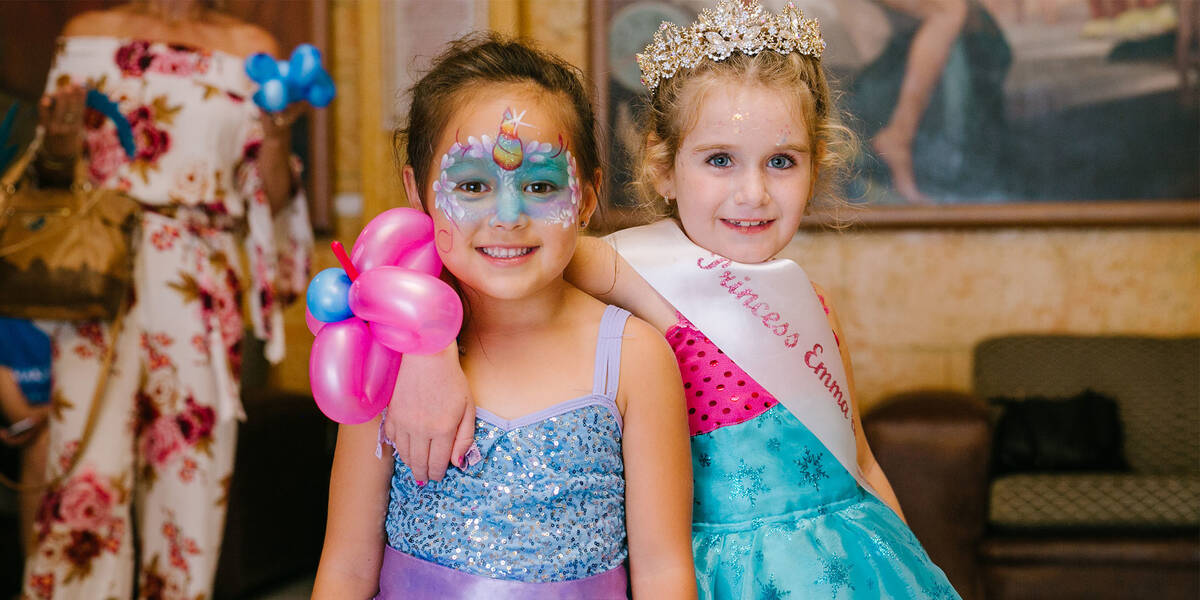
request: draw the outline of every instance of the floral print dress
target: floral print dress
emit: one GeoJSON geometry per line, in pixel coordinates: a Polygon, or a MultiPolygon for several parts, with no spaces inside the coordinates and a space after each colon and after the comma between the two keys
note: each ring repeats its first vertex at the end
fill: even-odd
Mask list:
{"type": "Polygon", "coordinates": [[[132,127],[136,151],[128,157],[110,120],[90,108],[85,115],[85,155],[92,184],[125,190],[145,207],[129,309],[119,337],[113,341],[109,323],[42,323],[52,338],[53,378],[48,478],[64,473],[76,453],[83,453],[69,477],[46,490],[35,524],[35,549],[26,564],[24,598],[132,598],[136,586],[138,598],[209,598],[219,550],[236,443],[236,421],[243,416],[239,399],[240,343],[243,335],[242,300],[245,295],[255,335],[265,340],[268,360],[278,361],[283,353],[281,305],[293,299],[306,285],[312,239],[303,197],[297,194],[287,209],[273,215],[256,169],[262,132],[242,58],[203,49],[105,37],[70,37],[62,40],[47,84],[50,91],[69,80],[99,90],[115,102],[132,127]],[[95,429],[89,440],[82,440],[107,347],[116,344],[111,374],[97,410],[95,429]]]}

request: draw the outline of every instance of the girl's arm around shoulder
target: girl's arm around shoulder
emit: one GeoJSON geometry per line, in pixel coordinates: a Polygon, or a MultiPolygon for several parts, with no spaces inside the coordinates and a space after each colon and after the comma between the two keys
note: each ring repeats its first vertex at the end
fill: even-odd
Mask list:
{"type": "Polygon", "coordinates": [[[360,425],[340,425],[330,483],[329,511],[323,548],[312,596],[313,600],[326,599],[367,599],[376,595],[385,542],[384,524],[388,503],[393,461],[390,452],[385,451],[381,459],[375,457],[380,422],[378,418],[360,425]]]}
{"type": "Polygon", "coordinates": [[[633,268],[611,245],[599,238],[585,236],[580,238],[572,259],[564,273],[567,281],[584,292],[604,302],[622,307],[649,323],[662,332],[675,323],[675,312],[673,307],[644,279],[633,268]]]}
{"type": "Polygon", "coordinates": [[[825,308],[829,322],[839,345],[839,350],[845,370],[851,401],[851,407],[857,446],[857,461],[864,477],[879,493],[882,500],[892,508],[903,521],[904,516],[897,498],[887,478],[870,449],[863,427],[854,382],[851,362],[844,333],[841,327],[840,322],[827,293],[814,282],[813,286],[825,308]]]}
{"type": "Polygon", "coordinates": [[[675,357],[660,332],[641,320],[630,319],[625,328],[621,364],[621,380],[618,394],[624,408],[623,452],[626,481],[626,522],[633,597],[657,600],[695,598],[696,592],[691,543],[692,478],[688,428],[682,386],[675,357]]]}

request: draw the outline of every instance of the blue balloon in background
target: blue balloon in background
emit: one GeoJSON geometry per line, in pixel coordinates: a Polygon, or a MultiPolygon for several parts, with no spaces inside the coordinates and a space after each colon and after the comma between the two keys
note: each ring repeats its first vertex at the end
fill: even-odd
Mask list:
{"type": "Polygon", "coordinates": [[[269,112],[280,112],[292,103],[307,100],[314,106],[320,108],[327,106],[335,96],[336,89],[331,78],[322,65],[320,51],[310,44],[301,44],[293,52],[288,61],[277,60],[264,53],[255,54],[246,60],[245,69],[248,76],[261,87],[253,96],[254,103],[269,112]]]}
{"type": "Polygon", "coordinates": [[[277,61],[269,55],[264,53],[259,53],[251,56],[247,59],[245,67],[247,74],[253,81],[262,82],[270,79],[282,77],[278,67],[277,61]]]}
{"type": "Polygon", "coordinates": [[[323,69],[315,77],[311,85],[308,89],[307,99],[309,103],[318,108],[323,108],[329,105],[335,97],[335,87],[331,78],[323,69]]]}
{"type": "Polygon", "coordinates": [[[339,268],[329,268],[320,272],[311,280],[306,293],[306,302],[308,310],[317,320],[327,323],[342,321],[354,316],[348,304],[348,292],[352,282],[343,269],[339,268]]]}
{"type": "Polygon", "coordinates": [[[254,102],[268,112],[279,112],[285,109],[288,103],[289,94],[282,79],[271,79],[264,82],[260,88],[253,96],[254,102]]]}
{"type": "Polygon", "coordinates": [[[311,85],[316,74],[322,70],[321,63],[321,56],[319,50],[310,44],[300,44],[293,52],[289,61],[289,73],[296,73],[292,78],[300,88],[311,85]]]}

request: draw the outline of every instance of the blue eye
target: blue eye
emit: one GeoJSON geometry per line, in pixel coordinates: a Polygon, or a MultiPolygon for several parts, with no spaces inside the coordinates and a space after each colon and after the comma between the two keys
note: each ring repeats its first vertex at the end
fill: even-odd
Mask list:
{"type": "Polygon", "coordinates": [[[469,195],[481,195],[490,191],[490,188],[485,183],[478,181],[464,181],[456,185],[455,189],[469,195]]]}
{"type": "Polygon", "coordinates": [[[524,192],[537,195],[546,195],[558,191],[558,187],[552,183],[543,181],[539,181],[528,184],[524,187],[524,192]]]}
{"type": "Polygon", "coordinates": [[[768,161],[768,166],[777,169],[784,169],[792,167],[797,163],[790,157],[785,155],[774,155],[768,161]]]}
{"type": "Polygon", "coordinates": [[[709,164],[715,167],[722,168],[726,168],[732,166],[732,159],[728,154],[720,153],[709,157],[706,161],[709,164]]]}

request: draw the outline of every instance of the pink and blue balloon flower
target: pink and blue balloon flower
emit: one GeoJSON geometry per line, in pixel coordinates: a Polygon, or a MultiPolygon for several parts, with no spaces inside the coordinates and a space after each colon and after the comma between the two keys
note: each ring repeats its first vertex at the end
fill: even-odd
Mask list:
{"type": "Polygon", "coordinates": [[[453,341],[461,328],[463,315],[462,304],[455,290],[438,278],[442,265],[434,247],[433,223],[429,216],[411,208],[395,208],[380,214],[363,228],[349,257],[339,242],[333,242],[334,252],[344,267],[324,270],[311,280],[306,296],[306,323],[315,336],[310,359],[309,376],[314,399],[324,414],[336,422],[347,424],[365,423],[379,413],[390,401],[403,353],[428,354],[438,352],[453,341]]]}

